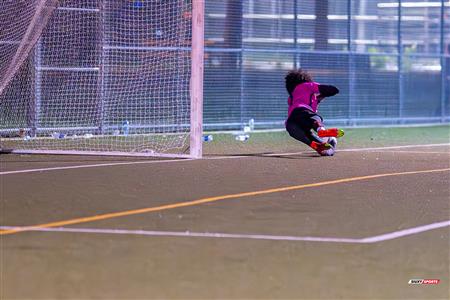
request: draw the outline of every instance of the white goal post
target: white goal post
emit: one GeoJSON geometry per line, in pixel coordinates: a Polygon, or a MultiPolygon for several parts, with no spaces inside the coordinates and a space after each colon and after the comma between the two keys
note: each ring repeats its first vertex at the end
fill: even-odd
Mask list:
{"type": "Polygon", "coordinates": [[[28,1],[0,1],[0,124],[0,150],[15,153],[147,156],[202,158],[204,25],[204,0],[138,0],[132,1],[110,0],[32,0],[28,1]]]}
{"type": "Polygon", "coordinates": [[[190,128],[191,132],[190,137],[190,155],[193,157],[198,158],[202,157],[203,112],[203,93],[204,59],[204,0],[193,0],[192,19],[192,52],[191,97],[191,121],[190,128]]]}

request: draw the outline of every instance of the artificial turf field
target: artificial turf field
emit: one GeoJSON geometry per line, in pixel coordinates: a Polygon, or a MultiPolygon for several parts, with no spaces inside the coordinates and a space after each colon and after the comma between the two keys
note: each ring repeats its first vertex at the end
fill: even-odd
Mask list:
{"type": "Polygon", "coordinates": [[[0,299],[322,299],[449,299],[450,191],[450,126],[435,127],[347,129],[335,157],[319,157],[281,132],[254,133],[246,143],[235,142],[231,135],[215,135],[213,143],[205,143],[205,160],[158,160],[130,158],[59,156],[1,155],[0,299]],[[437,285],[408,285],[409,279],[440,279],[437,285]]]}

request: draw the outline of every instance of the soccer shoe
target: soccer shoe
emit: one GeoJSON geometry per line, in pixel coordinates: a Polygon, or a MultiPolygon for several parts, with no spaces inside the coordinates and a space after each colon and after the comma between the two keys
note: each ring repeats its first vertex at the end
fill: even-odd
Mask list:
{"type": "Polygon", "coordinates": [[[331,149],[332,149],[332,145],[331,145],[328,143],[318,143],[314,141],[313,141],[310,146],[316,151],[320,154],[324,151],[331,149]]]}
{"type": "Polygon", "coordinates": [[[331,128],[329,129],[323,129],[318,131],[318,136],[322,138],[323,137],[335,137],[339,138],[343,136],[344,135],[344,131],[341,129],[335,128],[331,128]]]}
{"type": "Polygon", "coordinates": [[[327,141],[328,144],[331,145],[331,148],[327,150],[320,151],[319,154],[322,156],[333,156],[335,153],[336,148],[337,144],[337,139],[334,137],[329,137],[327,141]]]}

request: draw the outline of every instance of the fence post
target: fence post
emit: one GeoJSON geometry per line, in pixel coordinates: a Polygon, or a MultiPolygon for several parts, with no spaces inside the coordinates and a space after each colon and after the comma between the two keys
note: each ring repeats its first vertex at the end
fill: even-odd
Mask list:
{"type": "Polygon", "coordinates": [[[105,32],[105,0],[100,0],[99,21],[99,29],[98,27],[99,35],[100,50],[98,81],[98,91],[99,95],[98,112],[99,123],[98,125],[100,134],[104,134],[104,122],[105,122],[104,118],[105,84],[104,67],[105,69],[105,36],[104,38],[105,32]]]}
{"type": "Polygon", "coordinates": [[[441,122],[445,122],[445,108],[446,86],[446,68],[447,70],[445,54],[444,31],[445,22],[444,5],[444,0],[441,0],[441,5],[440,16],[441,20],[440,25],[440,50],[441,72],[441,97],[440,101],[441,111],[441,122]]]}
{"type": "Polygon", "coordinates": [[[349,89],[348,112],[348,125],[353,125],[354,109],[354,97],[355,89],[354,85],[355,77],[354,54],[351,46],[352,41],[352,0],[347,0],[347,13],[348,17],[347,24],[347,39],[348,61],[348,67],[349,89]]]}
{"type": "Polygon", "coordinates": [[[32,106],[30,118],[30,136],[36,136],[38,133],[39,123],[41,111],[41,105],[42,95],[41,91],[42,87],[42,72],[41,68],[42,64],[42,38],[39,38],[36,44],[34,52],[34,60],[33,64],[34,70],[34,89],[32,106]]]}
{"type": "MultiPolygon", "coordinates": [[[[245,84],[244,63],[243,64],[244,56],[245,46],[243,42],[244,34],[243,36],[244,26],[244,14],[243,5],[241,2],[238,7],[239,7],[240,20],[239,29],[239,33],[240,37],[239,42],[240,50],[239,62],[240,84],[240,121],[242,129],[245,125],[244,117],[245,113],[245,90],[244,86],[245,84]]],[[[251,32],[251,35],[253,35],[253,32],[251,32]]]]}
{"type": "Polygon", "coordinates": [[[398,57],[398,76],[399,100],[399,104],[398,108],[399,110],[398,114],[400,123],[403,123],[403,104],[404,98],[403,100],[404,95],[403,90],[403,52],[402,41],[401,32],[402,4],[402,0],[398,0],[398,18],[397,29],[398,31],[397,35],[397,39],[398,47],[397,45],[398,57]]]}
{"type": "Polygon", "coordinates": [[[297,51],[298,45],[297,39],[298,33],[298,28],[297,30],[298,22],[298,17],[297,13],[298,5],[298,0],[294,0],[293,4],[294,16],[294,33],[293,31],[294,37],[294,67],[295,69],[299,68],[299,60],[297,51]]]}

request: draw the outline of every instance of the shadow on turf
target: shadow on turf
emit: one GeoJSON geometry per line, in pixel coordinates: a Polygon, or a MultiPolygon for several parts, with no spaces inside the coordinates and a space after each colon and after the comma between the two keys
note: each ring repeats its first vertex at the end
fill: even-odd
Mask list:
{"type": "Polygon", "coordinates": [[[278,154],[271,152],[266,152],[262,153],[253,153],[231,154],[226,155],[220,154],[208,154],[204,156],[207,157],[257,157],[272,158],[293,159],[310,159],[320,157],[320,156],[315,153],[311,152],[312,153],[304,153],[293,155],[288,155],[278,154]]]}

